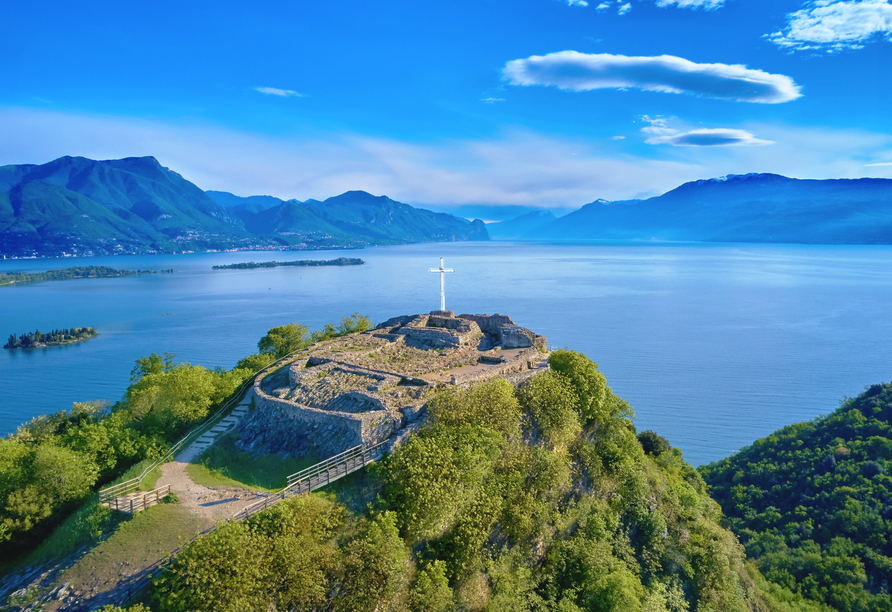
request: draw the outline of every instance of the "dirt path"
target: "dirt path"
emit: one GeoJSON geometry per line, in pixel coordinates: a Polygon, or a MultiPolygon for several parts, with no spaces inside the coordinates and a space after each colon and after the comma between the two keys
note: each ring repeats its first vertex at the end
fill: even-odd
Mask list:
{"type": "Polygon", "coordinates": [[[240,510],[260,499],[263,499],[264,495],[248,489],[236,487],[208,487],[194,483],[185,470],[186,466],[200,454],[204,447],[193,443],[172,461],[161,466],[162,475],[155,486],[162,487],[170,484],[172,492],[176,494],[181,505],[196,514],[214,521],[227,520],[240,510]]]}

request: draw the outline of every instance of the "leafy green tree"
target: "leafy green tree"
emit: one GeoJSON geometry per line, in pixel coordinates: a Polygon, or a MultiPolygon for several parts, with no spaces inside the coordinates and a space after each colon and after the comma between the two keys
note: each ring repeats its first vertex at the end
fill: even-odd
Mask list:
{"type": "Polygon", "coordinates": [[[301,349],[311,344],[311,340],[306,336],[309,330],[307,326],[297,323],[293,323],[288,325],[278,326],[270,329],[266,335],[262,337],[258,343],[258,349],[260,353],[267,354],[271,354],[276,360],[301,349]]]}
{"type": "Polygon", "coordinates": [[[336,609],[352,612],[362,612],[389,609],[405,585],[405,578],[410,552],[399,535],[396,515],[391,512],[385,512],[374,517],[368,522],[365,534],[351,542],[346,548],[344,560],[344,591],[335,602],[336,609]]]}
{"type": "Polygon", "coordinates": [[[584,355],[575,351],[559,350],[552,353],[548,359],[551,370],[567,378],[576,392],[579,410],[584,421],[594,421],[602,424],[616,417],[633,417],[634,413],[628,403],[614,395],[596,364],[584,355]]]}
{"type": "Polygon", "coordinates": [[[176,558],[165,573],[155,581],[156,600],[161,610],[167,612],[194,612],[201,611],[244,612],[250,610],[266,610],[269,605],[270,597],[267,573],[268,569],[264,562],[269,545],[266,539],[256,537],[246,523],[227,523],[214,532],[191,542],[176,558]]]}
{"type": "Polygon", "coordinates": [[[569,380],[554,372],[550,371],[533,378],[520,389],[521,402],[532,414],[544,437],[553,448],[560,449],[566,448],[582,431],[578,409],[579,401],[575,391],[569,380]]]}
{"type": "Polygon", "coordinates": [[[514,393],[514,389],[507,381],[501,379],[465,388],[458,387],[442,393],[429,402],[428,407],[432,422],[454,427],[477,426],[492,429],[510,436],[517,436],[520,432],[521,412],[519,403],[514,393]]]}
{"type": "Polygon", "coordinates": [[[450,612],[454,606],[454,596],[446,574],[446,564],[440,560],[435,560],[424,564],[418,573],[415,585],[412,590],[411,599],[411,607],[414,612],[450,612]]]}
{"type": "Polygon", "coordinates": [[[271,353],[256,353],[248,356],[238,361],[236,368],[249,371],[251,373],[261,370],[275,361],[275,356],[271,353]]]}

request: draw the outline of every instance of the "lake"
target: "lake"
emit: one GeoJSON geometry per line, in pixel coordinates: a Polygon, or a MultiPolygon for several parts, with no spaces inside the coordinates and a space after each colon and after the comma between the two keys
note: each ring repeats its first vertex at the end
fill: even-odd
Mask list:
{"type": "Polygon", "coordinates": [[[695,465],[720,459],[780,427],[833,411],[844,396],[856,396],[867,385],[892,379],[892,247],[708,244],[566,244],[479,242],[378,247],[357,251],[253,252],[0,261],[1,271],[37,271],[81,265],[105,265],[124,269],[174,268],[175,274],[45,282],[0,288],[0,335],[75,326],[96,326],[100,337],[75,345],[27,351],[0,350],[0,433],[7,433],[34,415],[69,408],[74,401],[121,399],[136,357],[167,351],[190,363],[231,368],[241,356],[255,352],[258,339],[271,327],[297,321],[315,329],[358,311],[377,323],[396,315],[425,312],[439,307],[439,276],[428,272],[441,258],[457,272],[446,277],[446,307],[460,313],[501,313],[547,337],[549,345],[576,349],[598,362],[612,388],[636,408],[638,429],[652,429],[667,437],[695,465]],[[337,258],[341,256],[362,257],[366,266],[212,271],[212,265],[251,261],[337,258]]]}

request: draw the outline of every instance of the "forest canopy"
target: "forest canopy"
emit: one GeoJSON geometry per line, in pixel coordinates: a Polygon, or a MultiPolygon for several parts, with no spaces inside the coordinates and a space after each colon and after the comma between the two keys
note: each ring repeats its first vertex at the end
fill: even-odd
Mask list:
{"type": "Polygon", "coordinates": [[[759,440],[730,457],[700,468],[714,498],[720,503],[731,527],[744,543],[748,555],[778,592],[786,590],[838,611],[892,610],[889,586],[892,581],[892,477],[885,472],[892,467],[892,384],[873,385],[856,398],[847,399],[830,415],[789,426],[759,440]]]}

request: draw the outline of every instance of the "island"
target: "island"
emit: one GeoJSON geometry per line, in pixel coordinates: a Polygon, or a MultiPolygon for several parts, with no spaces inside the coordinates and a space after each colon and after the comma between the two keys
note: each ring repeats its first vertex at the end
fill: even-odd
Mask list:
{"type": "Polygon", "coordinates": [[[6,349],[33,348],[42,348],[52,346],[61,346],[76,343],[97,336],[99,332],[93,327],[78,327],[68,329],[54,330],[48,333],[37,331],[23,334],[17,337],[13,333],[9,337],[8,342],[2,347],[6,349]]]}
{"type": "Polygon", "coordinates": [[[12,272],[0,273],[0,286],[29,282],[53,280],[65,280],[83,278],[106,278],[159,273],[173,273],[174,269],[166,269],[158,271],[151,270],[120,270],[105,266],[79,266],[69,268],[36,273],[22,272],[12,272]]]}
{"type": "Polygon", "coordinates": [[[282,266],[310,267],[315,266],[340,266],[363,265],[367,262],[358,258],[347,258],[341,257],[333,260],[301,260],[282,262],[273,261],[265,262],[251,262],[220,265],[216,265],[211,268],[215,270],[230,269],[247,269],[272,268],[282,266]]]}

